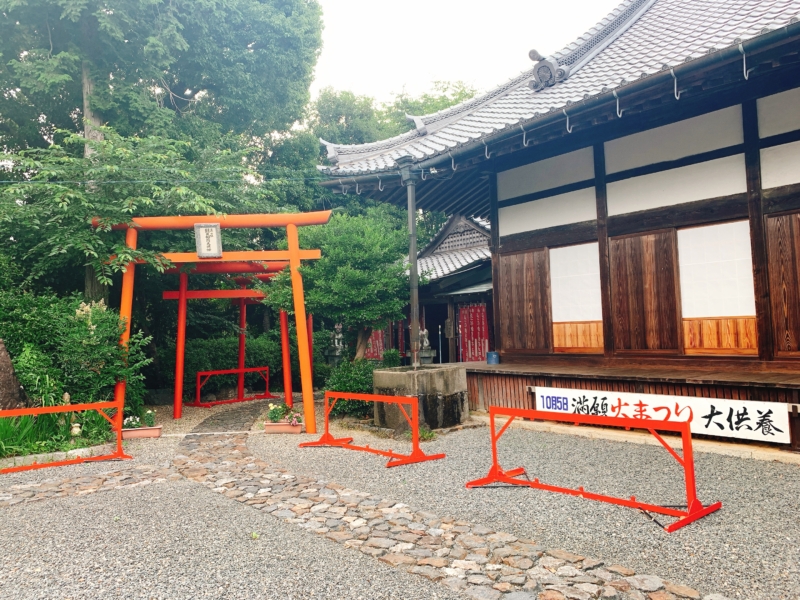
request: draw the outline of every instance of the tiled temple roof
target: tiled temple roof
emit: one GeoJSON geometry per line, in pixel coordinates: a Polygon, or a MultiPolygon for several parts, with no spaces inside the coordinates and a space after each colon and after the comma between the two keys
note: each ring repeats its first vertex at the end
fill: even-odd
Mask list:
{"type": "Polygon", "coordinates": [[[416,162],[444,155],[464,145],[478,142],[501,131],[523,127],[550,113],[566,111],[571,105],[625,86],[711,52],[734,45],[797,21],[800,11],[800,0],[626,0],[603,20],[570,45],[548,57],[532,56],[537,62],[531,70],[486,94],[434,114],[415,118],[417,128],[407,133],[379,142],[357,145],[326,144],[331,165],[320,169],[332,178],[384,172],[394,170],[396,158],[410,155],[416,162]]]}

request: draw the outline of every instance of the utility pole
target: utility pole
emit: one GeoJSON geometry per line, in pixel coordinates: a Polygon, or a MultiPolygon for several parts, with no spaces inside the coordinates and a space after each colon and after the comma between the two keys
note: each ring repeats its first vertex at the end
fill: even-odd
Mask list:
{"type": "Polygon", "coordinates": [[[413,160],[412,156],[403,156],[396,160],[401,176],[401,181],[407,188],[409,232],[409,267],[410,289],[410,334],[411,362],[415,370],[420,364],[419,358],[420,348],[419,325],[419,308],[418,287],[419,283],[417,257],[416,211],[416,183],[418,179],[418,174],[412,171],[413,160]]]}

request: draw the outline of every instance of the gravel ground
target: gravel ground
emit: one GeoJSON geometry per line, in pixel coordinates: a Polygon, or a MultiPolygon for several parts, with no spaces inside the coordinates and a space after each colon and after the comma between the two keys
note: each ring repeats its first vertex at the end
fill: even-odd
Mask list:
{"type": "MultiPolygon", "coordinates": [[[[523,537],[532,538],[545,547],[558,548],[620,564],[700,589],[704,594],[723,593],[732,598],[775,600],[800,598],[800,523],[797,518],[800,501],[800,467],[703,453],[695,454],[698,496],[705,504],[722,500],[722,510],[669,535],[636,510],[528,488],[490,488],[467,490],[464,483],[486,475],[491,461],[488,428],[453,433],[421,446],[426,453],[447,452],[447,459],[386,470],[384,457],[334,448],[299,449],[296,444],[319,436],[251,436],[247,443],[258,457],[305,474],[317,475],[364,492],[373,493],[446,516],[462,518],[523,537]]],[[[686,503],[681,468],[662,448],[512,429],[507,431],[500,444],[501,464],[507,468],[523,466],[544,482],[619,496],[635,495],[642,501],[665,505],[686,503]]],[[[366,433],[339,430],[336,434],[354,437],[357,443],[407,452],[408,442],[381,439],[366,433]]],[[[664,524],[672,519],[656,517],[664,524]]]]}
{"type": "Polygon", "coordinates": [[[0,522],[0,545],[3,549],[0,583],[3,600],[26,599],[143,598],[150,599],[215,598],[222,599],[264,598],[269,599],[355,599],[454,600],[460,596],[423,578],[394,569],[374,559],[235,502],[192,483],[180,482],[119,490],[113,492],[16,506],[6,510],[0,522]]]}

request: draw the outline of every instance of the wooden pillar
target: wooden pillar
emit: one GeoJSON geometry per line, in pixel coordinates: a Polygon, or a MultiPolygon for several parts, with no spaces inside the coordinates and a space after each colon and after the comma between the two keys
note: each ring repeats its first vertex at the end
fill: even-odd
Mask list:
{"type": "MultiPolygon", "coordinates": [[[[497,175],[494,161],[492,161],[492,170],[489,175],[490,213],[491,229],[490,248],[492,256],[492,269],[493,299],[492,303],[493,317],[494,349],[499,352],[502,349],[500,332],[502,315],[500,309],[500,304],[499,300],[500,296],[499,257],[500,247],[498,194],[497,183],[497,175]]],[[[455,346],[455,337],[453,343],[455,346]]]]}
{"type": "Polygon", "coordinates": [[[178,319],[176,341],[176,359],[173,410],[173,419],[180,419],[182,415],[184,372],[185,344],[187,301],[188,274],[182,271],[179,276],[178,319]]]}
{"type": "Polygon", "coordinates": [[[238,376],[237,395],[237,399],[241,400],[244,399],[244,372],[245,364],[246,342],[246,329],[247,325],[246,316],[247,306],[243,298],[239,300],[239,335],[238,358],[238,367],[239,371],[238,376]]]}
{"type": "Polygon", "coordinates": [[[313,375],[313,315],[309,314],[307,318],[308,343],[309,345],[309,362],[311,367],[311,371],[313,375]]]}
{"type": "Polygon", "coordinates": [[[289,224],[287,228],[287,237],[290,256],[290,266],[298,348],[298,356],[300,368],[301,386],[306,433],[316,434],[316,426],[309,344],[302,276],[299,271],[300,263],[300,251],[297,225],[289,224]]]}
{"type": "MultiPolygon", "coordinates": [[[[120,345],[127,348],[131,332],[132,309],[135,273],[135,262],[132,261],[126,265],[126,269],[123,275],[120,306],[120,320],[125,324],[119,340],[120,345]]],[[[123,452],[121,431],[124,417],[124,409],[126,390],[126,380],[120,380],[115,384],[114,399],[117,404],[116,414],[114,416],[114,428],[117,435],[116,454],[121,457],[127,456],[123,452]]],[[[128,228],[126,232],[126,246],[134,251],[137,247],[138,230],[134,228],[128,228]]]]}
{"type": "Polygon", "coordinates": [[[762,200],[762,192],[758,120],[756,100],[749,100],[743,103],[742,108],[749,218],[754,288],[756,309],[759,359],[768,362],[774,358],[773,330],[769,287],[767,249],[762,200]]]}
{"type": "Polygon", "coordinates": [[[451,296],[448,300],[448,319],[451,325],[450,332],[450,336],[448,340],[449,363],[458,363],[456,343],[456,332],[455,309],[455,303],[451,296]]]}
{"type": "Polygon", "coordinates": [[[600,264],[601,301],[603,317],[603,334],[604,356],[608,358],[612,357],[614,353],[613,310],[611,299],[611,285],[609,249],[607,227],[607,206],[606,171],[604,149],[604,143],[594,144],[594,162],[598,241],[600,264]]]}

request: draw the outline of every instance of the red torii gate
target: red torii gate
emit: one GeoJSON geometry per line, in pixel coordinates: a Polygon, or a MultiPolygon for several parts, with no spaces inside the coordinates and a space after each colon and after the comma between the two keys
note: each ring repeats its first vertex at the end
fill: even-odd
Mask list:
{"type": "MultiPolygon", "coordinates": [[[[246,289],[246,285],[251,282],[251,278],[239,277],[234,279],[241,289],[216,290],[187,290],[185,300],[200,299],[231,299],[239,306],[239,331],[238,368],[234,370],[238,376],[237,395],[235,400],[221,401],[205,404],[200,404],[200,374],[198,374],[197,400],[192,406],[208,407],[217,404],[245,401],[244,392],[245,360],[246,346],[246,308],[248,303],[257,303],[257,299],[263,298],[264,294],[258,290],[246,289]]],[[[251,273],[253,278],[265,281],[271,278],[278,272],[289,266],[288,262],[277,262],[273,263],[226,263],[200,264],[189,273],[211,272],[203,267],[216,267],[212,272],[243,273],[251,273]]],[[[182,343],[176,343],[176,371],[174,399],[174,411],[180,412],[182,403],[184,366],[185,334],[185,319],[179,319],[177,337],[182,343]]],[[[180,291],[163,291],[162,298],[166,300],[180,300],[180,291]]],[[[168,269],[165,273],[180,274],[181,286],[189,274],[176,269],[168,269]]],[[[266,394],[250,398],[274,398],[267,387],[266,394]]],[[[226,369],[224,373],[220,372],[203,373],[209,377],[214,374],[235,374],[226,369]]],[[[179,303],[179,314],[185,314],[187,308],[179,303]]],[[[286,402],[292,406],[291,392],[286,402]]],[[[283,348],[285,353],[289,348],[283,348]]]]}
{"type": "MultiPolygon", "coordinates": [[[[300,250],[297,226],[319,225],[328,223],[332,211],[317,211],[308,213],[262,214],[215,216],[135,217],[131,219],[133,226],[126,224],[113,225],[112,230],[126,230],[126,246],[136,251],[139,231],[178,230],[193,229],[196,224],[219,224],[220,228],[263,228],[286,227],[288,250],[248,251],[223,251],[220,258],[199,258],[196,252],[179,252],[163,253],[164,257],[176,264],[196,263],[196,272],[221,273],[254,271],[231,271],[245,263],[268,262],[276,270],[280,262],[290,267],[296,324],[302,393],[306,431],[316,434],[316,427],[308,333],[302,279],[299,269],[302,260],[312,260],[321,258],[320,250],[300,250]]],[[[185,345],[186,301],[188,297],[188,273],[180,273],[178,328],[176,374],[176,385],[173,418],[181,418],[183,370],[183,352],[185,345]]],[[[135,262],[129,262],[123,275],[120,317],[125,325],[119,342],[126,347],[130,338],[135,262]]],[[[124,380],[117,383],[115,390],[116,419],[121,427],[126,385],[124,380]]],[[[99,227],[99,220],[95,219],[94,225],[99,227]]]]}

